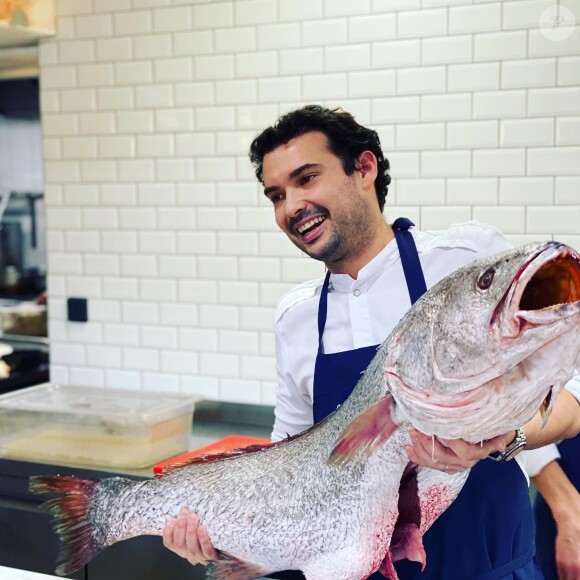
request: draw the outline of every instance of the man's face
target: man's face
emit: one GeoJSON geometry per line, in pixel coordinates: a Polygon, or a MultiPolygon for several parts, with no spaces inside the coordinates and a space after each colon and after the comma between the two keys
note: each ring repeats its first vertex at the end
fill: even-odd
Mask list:
{"type": "Polygon", "coordinates": [[[362,251],[372,235],[366,227],[372,222],[373,213],[379,211],[374,188],[367,187],[358,169],[350,176],[346,175],[340,159],[328,149],[326,136],[320,132],[310,132],[293,139],[265,155],[263,161],[264,194],[273,202],[277,224],[297,247],[312,257],[336,267],[362,251]]]}

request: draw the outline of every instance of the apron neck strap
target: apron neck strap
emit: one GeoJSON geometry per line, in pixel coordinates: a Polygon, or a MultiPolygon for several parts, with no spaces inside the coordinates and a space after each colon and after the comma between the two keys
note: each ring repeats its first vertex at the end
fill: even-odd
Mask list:
{"type": "Polygon", "coordinates": [[[411,302],[413,305],[427,290],[427,288],[413,235],[407,230],[415,224],[407,218],[398,218],[392,225],[396,240],[406,281],[411,302]]]}
{"type": "Polygon", "coordinates": [[[318,314],[318,333],[319,351],[323,350],[322,349],[322,338],[326,321],[327,315],[327,300],[330,278],[330,271],[327,271],[322,289],[319,303],[318,314]]]}

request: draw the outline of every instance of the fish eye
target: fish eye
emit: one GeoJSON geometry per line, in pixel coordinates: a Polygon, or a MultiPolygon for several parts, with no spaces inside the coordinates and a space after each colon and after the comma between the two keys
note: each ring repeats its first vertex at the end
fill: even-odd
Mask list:
{"type": "Polygon", "coordinates": [[[482,290],[488,289],[491,285],[494,279],[495,271],[492,267],[483,273],[479,278],[477,282],[477,286],[482,290]]]}

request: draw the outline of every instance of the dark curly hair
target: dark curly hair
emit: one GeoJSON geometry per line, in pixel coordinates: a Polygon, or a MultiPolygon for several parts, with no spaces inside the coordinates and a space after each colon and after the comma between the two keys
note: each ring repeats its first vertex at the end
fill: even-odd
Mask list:
{"type": "Polygon", "coordinates": [[[378,161],[378,172],[375,182],[376,193],[381,213],[383,209],[391,179],[389,173],[389,163],[383,154],[379,138],[376,132],[357,123],[351,114],[339,108],[331,110],[318,105],[309,105],[281,116],[273,126],[267,128],[252,142],[249,154],[257,178],[263,185],[263,159],[265,155],[294,138],[313,131],[319,131],[326,135],[330,151],[340,159],[346,175],[352,175],[355,169],[355,161],[362,151],[368,150],[374,153],[378,161]]]}

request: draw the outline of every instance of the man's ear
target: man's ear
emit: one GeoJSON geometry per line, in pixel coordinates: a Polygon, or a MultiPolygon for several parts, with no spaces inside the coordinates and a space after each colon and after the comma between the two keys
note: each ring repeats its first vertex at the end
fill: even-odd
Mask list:
{"type": "Polygon", "coordinates": [[[374,184],[377,175],[378,167],[377,169],[378,164],[376,156],[370,151],[366,150],[359,154],[356,160],[355,167],[360,173],[364,184],[374,184]]]}

